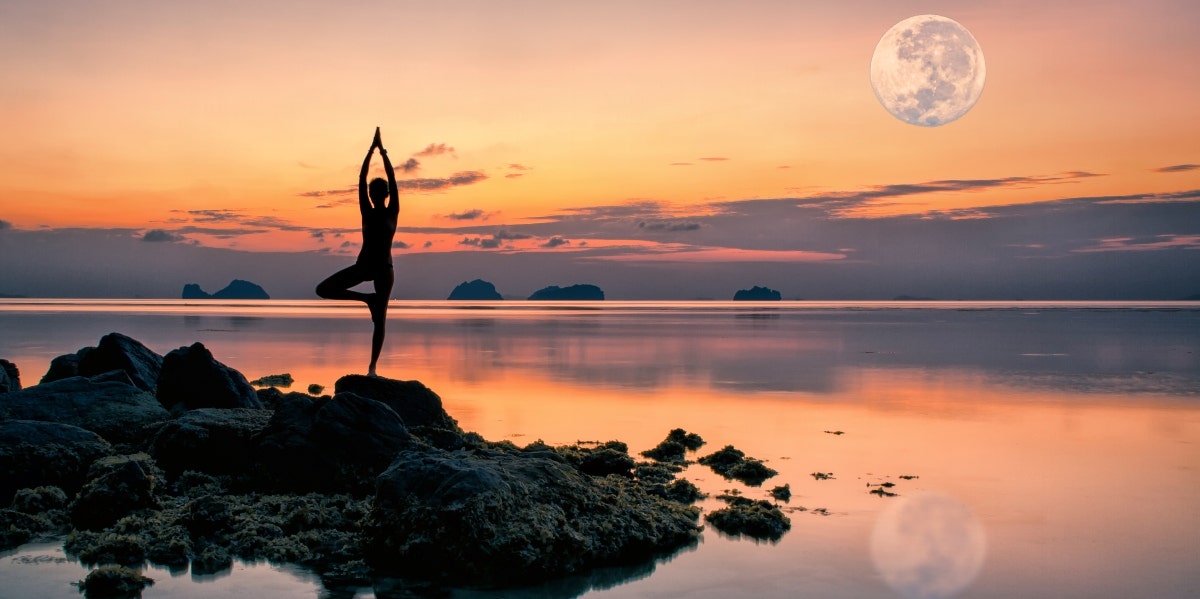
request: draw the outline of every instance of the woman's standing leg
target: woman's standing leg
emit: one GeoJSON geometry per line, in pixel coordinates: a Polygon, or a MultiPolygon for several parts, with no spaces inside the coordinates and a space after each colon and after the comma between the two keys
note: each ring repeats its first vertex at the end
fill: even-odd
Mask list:
{"type": "Polygon", "coordinates": [[[389,267],[374,280],[375,292],[368,302],[374,327],[372,338],[372,353],[368,372],[368,376],[376,376],[376,366],[382,347],[385,334],[386,315],[391,292],[394,282],[394,271],[389,267]]]}

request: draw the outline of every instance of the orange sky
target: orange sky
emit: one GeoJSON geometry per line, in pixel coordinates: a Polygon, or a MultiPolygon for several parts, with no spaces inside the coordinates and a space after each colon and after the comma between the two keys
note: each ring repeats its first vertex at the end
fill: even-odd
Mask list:
{"type": "MultiPolygon", "coordinates": [[[[405,193],[401,220],[407,226],[450,226],[447,215],[481,209],[493,225],[579,208],[652,199],[688,215],[710,201],[789,197],[933,180],[1053,176],[1070,170],[1106,174],[1061,185],[919,195],[887,205],[887,212],[915,212],[1079,196],[1178,191],[1200,187],[1200,169],[1164,175],[1152,169],[1199,162],[1200,107],[1200,43],[1192,31],[1200,10],[1189,2],[861,2],[845,3],[759,2],[467,2],[448,7],[415,2],[283,3],[11,2],[0,12],[0,214],[11,226],[170,228],[191,210],[224,210],[312,227],[357,228],[354,205],[318,209],[329,200],[300,194],[351,187],[375,125],[398,162],[432,144],[444,144],[454,152],[420,158],[422,168],[408,177],[445,178],[463,172],[483,173],[477,182],[430,193],[405,193]],[[888,115],[872,94],[866,71],[876,40],[896,21],[920,13],[945,14],[968,27],[984,49],[989,74],[982,99],[963,119],[935,129],[910,126],[888,115]]],[[[242,248],[314,249],[310,235],[275,233],[238,239],[242,248]]],[[[436,234],[409,234],[410,243],[439,238],[436,234]]],[[[205,244],[222,245],[220,238],[193,235],[205,244]]]]}

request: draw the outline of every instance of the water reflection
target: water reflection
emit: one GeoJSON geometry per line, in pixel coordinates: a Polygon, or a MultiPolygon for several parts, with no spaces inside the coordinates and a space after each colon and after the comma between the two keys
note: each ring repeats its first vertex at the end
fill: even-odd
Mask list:
{"type": "MultiPolygon", "coordinates": [[[[642,597],[647,596],[896,598],[871,560],[869,541],[878,515],[898,501],[935,489],[961,500],[987,528],[987,561],[967,593],[973,597],[1052,596],[1186,596],[1200,581],[1194,571],[1200,522],[1194,504],[1200,431],[1200,312],[1061,308],[968,310],[888,308],[779,309],[765,319],[723,304],[687,310],[645,305],[598,310],[546,309],[524,305],[481,313],[470,309],[395,306],[382,372],[397,378],[423,380],[436,390],[460,425],[487,438],[570,443],[583,439],[626,441],[632,454],[655,446],[672,427],[704,435],[709,452],[731,443],[780,472],[766,485],[791,484],[792,531],[776,545],[758,545],[705,530],[702,546],[664,561],[511,592],[516,596],[642,597]],[[870,495],[871,486],[893,481],[896,498],[870,495]],[[835,472],[833,480],[815,480],[812,472],[835,472]]],[[[161,353],[198,340],[249,377],[290,371],[300,385],[325,384],[365,366],[370,325],[297,307],[289,316],[266,314],[236,335],[203,329],[232,328],[225,314],[202,313],[187,321],[177,313],[0,314],[0,356],[17,362],[31,383],[55,356],[92,344],[112,329],[131,335],[161,353]]],[[[735,486],[696,464],[680,474],[713,495],[735,486]]],[[[400,597],[413,590],[382,580],[356,594],[400,597]]],[[[232,576],[198,586],[208,597],[243,578],[237,564],[232,576]]],[[[297,590],[273,595],[314,597],[317,582],[297,590]]],[[[749,497],[765,498],[765,489],[737,487],[749,497]]],[[[455,591],[450,596],[481,597],[495,593],[455,591]]],[[[271,596],[253,585],[242,596],[271,596]]],[[[348,597],[345,590],[326,589],[326,597],[348,597]]],[[[700,507],[722,507],[711,498],[700,507]]]]}

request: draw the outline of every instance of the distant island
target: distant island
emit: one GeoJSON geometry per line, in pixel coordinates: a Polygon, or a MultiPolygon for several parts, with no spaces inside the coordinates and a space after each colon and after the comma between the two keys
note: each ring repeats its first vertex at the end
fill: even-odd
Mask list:
{"type": "Polygon", "coordinates": [[[497,291],[492,283],[481,279],[476,279],[471,281],[461,283],[454,288],[446,300],[502,300],[503,298],[497,291]]]}
{"type": "Polygon", "coordinates": [[[599,301],[605,299],[604,293],[599,287],[589,284],[576,284],[569,287],[561,288],[557,286],[549,286],[535,292],[527,299],[538,301],[559,301],[563,300],[580,301],[599,301]]]}
{"type": "Polygon", "coordinates": [[[733,300],[738,301],[780,301],[782,297],[779,291],[764,287],[755,286],[750,289],[746,289],[738,290],[734,295],[733,300]]]}
{"type": "Polygon", "coordinates": [[[182,299],[270,299],[269,295],[261,286],[245,280],[235,279],[224,288],[212,294],[203,291],[198,284],[190,283],[185,285],[182,292],[182,299]]]}

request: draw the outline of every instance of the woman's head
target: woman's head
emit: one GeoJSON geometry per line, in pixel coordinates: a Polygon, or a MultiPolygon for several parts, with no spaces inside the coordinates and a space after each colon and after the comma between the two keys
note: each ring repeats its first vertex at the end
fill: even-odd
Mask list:
{"type": "Polygon", "coordinates": [[[375,178],[369,182],[368,191],[369,198],[376,207],[382,207],[389,194],[389,186],[387,181],[381,178],[375,178]]]}

